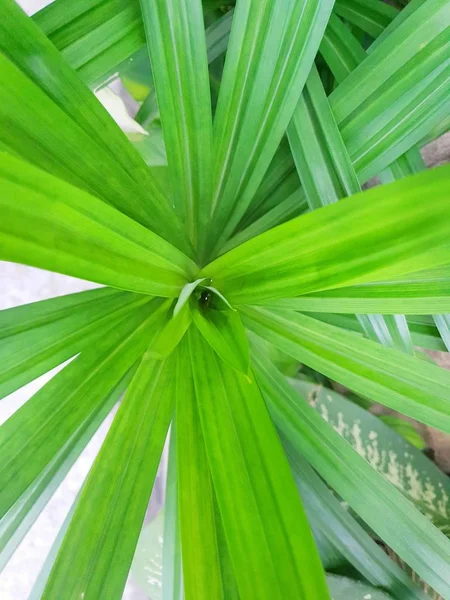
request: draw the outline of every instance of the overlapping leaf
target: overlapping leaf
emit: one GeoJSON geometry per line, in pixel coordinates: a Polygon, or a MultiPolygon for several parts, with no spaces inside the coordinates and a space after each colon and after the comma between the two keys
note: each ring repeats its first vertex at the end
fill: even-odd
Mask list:
{"type": "Polygon", "coordinates": [[[294,594],[299,597],[328,597],[313,541],[302,510],[284,454],[255,381],[249,379],[226,366],[214,353],[195,328],[190,328],[188,335],[196,398],[207,455],[240,598],[269,598],[294,594]],[[264,577],[255,577],[253,573],[264,573],[264,577]]]}
{"type": "Polygon", "coordinates": [[[177,210],[193,243],[197,243],[200,233],[204,235],[210,209],[212,186],[212,121],[205,33],[201,0],[190,2],[189,8],[180,0],[141,0],[144,22],[146,28],[149,51],[161,118],[175,205],[177,210]]]}
{"type": "MultiPolygon", "coordinates": [[[[450,556],[450,541],[397,490],[380,475],[339,436],[295,391],[265,357],[258,353],[255,362],[257,378],[278,428],[291,445],[300,452],[325,480],[364,520],[385,542],[399,554],[412,569],[444,597],[449,595],[450,589],[447,573],[450,556]]],[[[398,353],[409,361],[414,359],[398,353]]]]}
{"type": "Polygon", "coordinates": [[[0,168],[0,182],[2,218],[0,226],[0,259],[23,263],[143,293],[164,296],[176,296],[195,269],[194,264],[175,247],[111,207],[92,196],[11,156],[3,155],[0,168]]]}
{"type": "Polygon", "coordinates": [[[271,299],[293,296],[310,292],[388,278],[442,265],[448,263],[448,237],[450,226],[447,218],[450,205],[450,167],[443,167],[390,185],[372,189],[293,220],[261,235],[222,256],[203,269],[202,275],[213,279],[214,284],[233,304],[256,303],[271,299]],[[424,204],[423,198],[433,196],[436,200],[431,204],[424,204]]]}
{"type": "Polygon", "coordinates": [[[331,12],[333,0],[319,3],[307,0],[303,2],[289,2],[287,6],[269,2],[241,2],[236,8],[214,123],[215,155],[213,217],[209,243],[210,249],[221,245],[232,232],[247,208],[267,169],[286,129],[318,48],[331,12]]]}
{"type": "Polygon", "coordinates": [[[390,348],[383,347],[352,332],[347,331],[292,311],[271,311],[264,309],[244,308],[244,324],[260,336],[299,361],[348,387],[355,392],[444,431],[450,432],[450,373],[435,365],[390,348]]]}
{"type": "Polygon", "coordinates": [[[121,598],[158,467],[173,410],[175,382],[170,361],[156,361],[144,355],[138,369],[123,400],[102,448],[88,477],[42,596],[43,600],[62,596],[70,600],[106,597],[112,600],[121,598]]]}

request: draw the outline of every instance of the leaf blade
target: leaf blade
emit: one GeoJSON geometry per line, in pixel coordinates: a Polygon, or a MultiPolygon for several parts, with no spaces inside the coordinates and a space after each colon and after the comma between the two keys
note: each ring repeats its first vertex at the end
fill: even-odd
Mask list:
{"type": "Polygon", "coordinates": [[[112,599],[121,598],[150,495],[172,414],[174,395],[170,372],[170,362],[154,361],[144,355],[85,485],[43,594],[43,599],[57,597],[63,594],[69,599],[79,598],[83,594],[86,599],[104,596],[112,599]]]}

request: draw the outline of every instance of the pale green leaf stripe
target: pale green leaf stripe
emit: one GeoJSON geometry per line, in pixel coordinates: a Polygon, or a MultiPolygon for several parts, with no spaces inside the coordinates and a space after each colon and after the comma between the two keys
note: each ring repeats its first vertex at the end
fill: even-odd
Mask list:
{"type": "Polygon", "coordinates": [[[224,599],[219,554],[217,534],[215,522],[214,493],[199,416],[195,392],[188,342],[186,336],[177,349],[176,384],[176,423],[179,521],[180,527],[182,555],[184,592],[186,600],[208,600],[212,598],[219,600],[224,599]]]}
{"type": "Polygon", "coordinates": [[[196,396],[208,460],[239,593],[241,599],[292,597],[322,600],[328,597],[319,558],[284,454],[258,388],[253,380],[236,372],[220,360],[195,328],[191,326],[188,336],[196,396]],[[264,573],[264,578],[254,577],[254,573],[264,573]]]}
{"type": "Polygon", "coordinates": [[[148,344],[148,338],[160,321],[164,302],[153,300],[121,322],[111,324],[110,329],[106,329],[103,337],[85,351],[54,377],[0,427],[0,446],[2,457],[0,472],[0,517],[1,519],[36,479],[41,477],[47,467],[53,468],[52,461],[58,454],[58,462],[64,458],[68,441],[75,435],[81,434],[100,407],[106,397],[143,353],[148,344]]]}
{"type": "Polygon", "coordinates": [[[353,332],[347,331],[293,311],[275,311],[246,307],[243,311],[244,325],[294,358],[344,385],[362,395],[446,432],[450,432],[450,374],[439,367],[391,348],[384,347],[353,332]]]}
{"type": "Polygon", "coordinates": [[[445,166],[389,185],[372,189],[300,217],[265,233],[228,252],[203,269],[200,276],[213,278],[213,284],[234,304],[250,303],[257,304],[270,299],[289,297],[321,290],[394,277],[412,272],[440,266],[448,262],[450,223],[448,217],[450,206],[450,167],[445,166]],[[424,197],[434,197],[436,201],[430,204],[422,202],[424,197]]]}
{"type": "Polygon", "coordinates": [[[245,0],[236,7],[214,124],[215,155],[213,217],[209,240],[210,248],[220,247],[233,231],[252,199],[274,155],[288,124],[318,48],[335,0],[304,0],[300,2],[278,3],[263,1],[245,0]]]}
{"type": "MultiPolygon", "coordinates": [[[[70,358],[96,341],[110,324],[122,319],[140,306],[148,301],[148,296],[132,294],[127,292],[117,292],[116,295],[107,295],[91,304],[87,301],[79,306],[72,306],[70,313],[61,314],[57,320],[27,329],[26,321],[18,332],[5,337],[0,334],[0,399],[70,358]]],[[[14,320],[14,308],[6,312],[11,313],[14,320]]],[[[0,311],[0,320],[3,315],[0,311]]]]}
{"type": "MultiPolygon", "coordinates": [[[[317,69],[313,66],[287,131],[289,141],[296,166],[309,206],[312,210],[338,201],[342,198],[361,192],[360,185],[336,123],[317,69]]],[[[405,317],[399,314],[395,318],[385,317],[379,314],[357,315],[368,337],[385,345],[395,347],[411,354],[415,354],[405,317]]]]}
{"type": "Polygon", "coordinates": [[[182,600],[183,594],[181,547],[179,524],[178,493],[177,460],[176,435],[176,419],[173,419],[171,425],[165,496],[164,515],[164,528],[162,576],[162,600],[182,600]]]}
{"type": "MultiPolygon", "coordinates": [[[[133,367],[109,394],[105,396],[104,400],[92,405],[92,412],[86,420],[65,443],[61,449],[35,479],[32,483],[3,517],[0,523],[0,571],[4,567],[49,500],[94,434],[126,389],[133,373],[133,367]]],[[[47,576],[53,562],[54,558],[48,568],[47,576]]],[[[99,383],[103,385],[103,379],[99,383]]]]}
{"type": "Polygon", "coordinates": [[[121,599],[158,467],[174,406],[174,379],[172,375],[173,365],[172,361],[154,361],[145,354],[118,411],[107,437],[88,477],[42,596],[42,600],[53,600],[64,598],[68,600],[121,599]]]}
{"type": "Polygon", "coordinates": [[[187,257],[169,243],[96,198],[29,165],[8,155],[3,155],[0,167],[0,205],[2,213],[0,228],[0,258],[39,267],[137,292],[175,298],[196,267],[187,257]]]}
{"type": "MultiPolygon", "coordinates": [[[[258,382],[269,405],[271,413],[282,435],[299,451],[327,482],[400,557],[422,578],[445,597],[450,595],[450,585],[448,577],[448,566],[450,559],[450,541],[395,488],[380,475],[339,436],[306,401],[301,398],[271,363],[258,352],[254,356],[258,382]]],[[[396,353],[406,359],[413,360],[409,356],[396,353]]],[[[389,351],[382,348],[382,352],[389,351]]]]}
{"type": "Polygon", "coordinates": [[[279,308],[286,308],[309,312],[324,312],[348,314],[379,312],[385,314],[396,314],[401,312],[410,315],[433,315],[450,312],[450,264],[443,267],[409,274],[396,280],[376,282],[369,284],[324,291],[295,298],[280,299],[266,304],[279,308]]]}
{"type": "Polygon", "coordinates": [[[212,189],[212,127],[211,104],[204,22],[201,0],[192,0],[188,6],[184,0],[141,0],[141,5],[161,118],[175,205],[193,243],[197,246],[198,238],[208,222],[212,189]]]}
{"type": "Polygon", "coordinates": [[[425,600],[425,596],[413,582],[407,573],[388,557],[386,553],[343,506],[326,484],[317,474],[295,447],[282,439],[285,448],[288,455],[295,479],[307,511],[330,542],[370,583],[387,590],[398,600],[425,600]]]}

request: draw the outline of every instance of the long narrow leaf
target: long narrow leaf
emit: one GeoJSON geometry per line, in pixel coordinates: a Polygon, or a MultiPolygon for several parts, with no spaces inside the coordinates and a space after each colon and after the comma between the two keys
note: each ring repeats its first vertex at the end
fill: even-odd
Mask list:
{"type": "Polygon", "coordinates": [[[380,475],[339,436],[295,391],[265,357],[258,353],[255,364],[258,379],[274,419],[283,435],[294,448],[298,449],[327,482],[368,524],[392,548],[426,581],[437,591],[446,597],[450,592],[450,585],[448,579],[448,563],[450,559],[450,541],[397,490],[380,475]]]}
{"type": "MultiPolygon", "coordinates": [[[[27,328],[26,321],[19,327],[16,334],[13,327],[6,328],[10,335],[4,337],[0,331],[0,399],[70,358],[102,336],[106,328],[148,301],[148,297],[124,292],[116,292],[114,296],[109,294],[90,303],[86,301],[79,306],[72,306],[70,311],[64,316],[60,312],[60,317],[48,323],[27,328]]],[[[0,321],[11,316],[12,320],[25,314],[24,306],[17,316],[13,312],[18,309],[9,309],[4,316],[0,311],[0,321]]],[[[41,320],[50,317],[42,313],[41,320]]]]}
{"type": "Polygon", "coordinates": [[[254,382],[225,365],[214,353],[195,328],[190,328],[188,335],[197,404],[209,463],[220,512],[241,599],[285,597],[326,598],[327,593],[316,550],[283,452],[258,388],[254,382]],[[254,573],[264,573],[264,578],[254,577],[254,573]]]}
{"type": "Polygon", "coordinates": [[[178,480],[179,514],[182,552],[184,592],[186,599],[224,599],[222,584],[217,535],[215,523],[214,493],[197,406],[188,342],[186,338],[181,344],[177,353],[176,379],[177,383],[176,405],[177,461],[178,480]]]}
{"type": "Polygon", "coordinates": [[[104,400],[144,351],[148,342],[146,338],[155,328],[163,306],[160,301],[152,301],[119,324],[113,324],[111,330],[106,331],[102,341],[85,351],[43,387],[0,428],[0,441],[3,460],[0,473],[0,518],[4,516],[33,482],[50,464],[54,459],[60,464],[65,455],[67,442],[76,434],[81,434],[99,409],[104,400]]]}
{"type": "Polygon", "coordinates": [[[259,185],[274,155],[288,124],[318,48],[335,0],[328,0],[319,3],[314,0],[305,0],[283,4],[268,2],[255,2],[251,0],[239,3],[236,8],[214,124],[214,135],[216,151],[215,169],[214,214],[209,238],[210,248],[219,247],[231,233],[244,213],[259,185]]]}
{"type": "MultiPolygon", "coordinates": [[[[133,373],[133,366],[116,387],[97,404],[93,408],[93,412],[78,430],[68,439],[63,447],[43,470],[9,510],[2,518],[0,523],[0,570],[4,567],[49,500],[92,437],[127,387],[133,373]]],[[[43,588],[45,582],[41,577],[38,586],[43,588]]],[[[54,557],[49,566],[53,563],[54,557]]],[[[47,576],[50,570],[48,567],[47,576]]]]}
{"type": "Polygon", "coordinates": [[[212,184],[212,128],[211,105],[203,12],[200,0],[191,1],[188,8],[182,0],[141,0],[144,21],[163,130],[175,204],[193,243],[197,244],[199,234],[205,229],[210,208],[212,184]]]}
{"type": "Polygon", "coordinates": [[[450,227],[447,216],[450,206],[450,168],[443,167],[430,172],[426,172],[388,186],[378,187],[295,219],[255,238],[222,256],[203,269],[202,276],[213,278],[214,284],[233,304],[248,303],[260,303],[265,300],[293,296],[310,292],[388,278],[442,265],[448,263],[448,238],[450,227]],[[435,197],[436,201],[431,204],[423,202],[423,197],[435,197]]]}
{"type": "Polygon", "coordinates": [[[2,56],[0,63],[3,102],[2,132],[13,149],[34,163],[42,160],[42,166],[57,171],[61,163],[77,171],[80,183],[94,191],[99,195],[106,194],[106,200],[124,208],[131,215],[159,233],[167,234],[174,243],[183,244],[182,233],[168,200],[139,155],[124,134],[88,88],[84,85],[33,21],[27,17],[13,0],[2,0],[0,7],[0,49],[2,56]],[[47,113],[48,127],[43,122],[40,128],[36,127],[36,103],[42,103],[41,117],[47,113]],[[28,130],[28,141],[24,143],[24,127],[28,130]],[[109,181],[116,183],[108,190],[109,181]],[[100,179],[100,160],[103,167],[100,179]],[[47,146],[47,152],[43,152],[43,146],[47,146]],[[12,128],[12,118],[16,124],[12,128]]]}
{"type": "Polygon", "coordinates": [[[176,296],[195,268],[190,260],[167,242],[106,204],[84,192],[13,157],[3,155],[0,168],[0,182],[2,218],[0,228],[0,259],[23,263],[144,293],[165,296],[176,296]]]}
{"type": "Polygon", "coordinates": [[[173,410],[174,398],[174,384],[171,361],[154,361],[144,355],[85,485],[42,596],[42,600],[64,597],[70,600],[107,598],[111,600],[121,600],[123,592],[159,463],[173,410]]]}
{"type": "Polygon", "coordinates": [[[390,348],[383,347],[352,332],[347,331],[292,311],[269,311],[265,309],[244,308],[244,323],[253,331],[292,357],[359,393],[364,396],[444,431],[450,432],[450,373],[435,365],[390,348]]]}
{"type": "Polygon", "coordinates": [[[395,314],[401,312],[408,314],[426,314],[430,315],[450,312],[450,270],[449,265],[441,268],[414,273],[396,280],[377,282],[370,284],[325,291],[295,298],[278,300],[272,304],[280,308],[289,308],[307,312],[364,313],[379,312],[385,314],[395,314]]]}
{"type": "Polygon", "coordinates": [[[415,599],[425,600],[425,596],[413,582],[407,573],[388,557],[386,553],[343,506],[339,500],[321,479],[295,447],[285,441],[285,447],[290,460],[296,482],[305,504],[306,511],[313,516],[320,529],[345,558],[372,584],[387,590],[398,600],[415,599]]]}

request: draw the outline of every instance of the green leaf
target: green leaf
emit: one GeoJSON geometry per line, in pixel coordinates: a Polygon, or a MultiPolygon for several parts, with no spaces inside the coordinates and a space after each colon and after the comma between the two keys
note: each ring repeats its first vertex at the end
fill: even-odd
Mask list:
{"type": "Polygon", "coordinates": [[[338,87],[330,96],[330,102],[337,122],[356,170],[362,179],[366,180],[375,175],[414,145],[445,117],[448,111],[447,105],[449,80],[448,39],[447,29],[450,24],[450,17],[445,0],[430,0],[415,11],[388,36],[338,87]]]}
{"type": "Polygon", "coordinates": [[[65,597],[69,600],[107,598],[111,600],[121,599],[144,517],[173,411],[174,393],[173,363],[151,360],[145,354],[124,398],[105,441],[88,477],[42,596],[43,600],[65,597]]]}
{"type": "Polygon", "coordinates": [[[92,196],[11,156],[3,155],[0,168],[0,204],[3,216],[0,227],[1,250],[0,259],[23,263],[131,290],[155,295],[175,297],[196,267],[186,256],[167,242],[130,219],[92,196]]]}
{"type": "Polygon", "coordinates": [[[222,585],[217,534],[215,522],[214,493],[197,406],[188,341],[184,340],[181,344],[177,356],[176,379],[177,383],[176,402],[176,431],[179,517],[182,553],[184,593],[187,600],[194,599],[224,598],[222,585]]]}
{"type": "MultiPolygon", "coordinates": [[[[132,377],[134,369],[133,366],[125,376],[110,393],[105,395],[85,422],[66,442],[62,448],[34,480],[33,482],[1,519],[0,534],[0,569],[4,568],[22,540],[50,499],[98,428],[120,398],[132,377]]],[[[50,562],[43,567],[45,574],[40,572],[38,587],[41,593],[55,556],[54,555],[50,562]]]]}
{"type": "Polygon", "coordinates": [[[110,116],[37,26],[22,11],[13,0],[1,0],[0,51],[1,94],[5,101],[0,112],[1,138],[12,150],[27,160],[96,194],[148,227],[165,236],[184,249],[188,248],[172,207],[142,159],[110,116]]]}
{"type": "Polygon", "coordinates": [[[377,187],[293,220],[265,233],[220,257],[203,269],[200,275],[212,278],[216,287],[235,305],[243,303],[255,304],[272,299],[292,296],[325,289],[390,278],[428,268],[437,267],[448,262],[448,238],[450,227],[447,216],[450,205],[450,168],[442,167],[387,186],[377,187]],[[424,205],[423,197],[435,197],[435,203],[424,205]]]}
{"type": "MultiPolygon", "coordinates": [[[[309,206],[312,210],[336,202],[340,199],[360,192],[361,188],[344,143],[337,126],[317,69],[313,66],[288,129],[288,137],[297,169],[309,206]]],[[[368,336],[386,345],[396,347],[410,354],[414,353],[405,317],[385,318],[381,315],[359,315],[358,318],[368,336]]]]}
{"type": "MultiPolygon", "coordinates": [[[[446,348],[436,327],[431,316],[416,315],[406,317],[412,340],[414,346],[419,346],[428,349],[445,351],[446,348]]],[[[308,314],[309,316],[333,325],[359,333],[364,333],[364,330],[355,315],[313,312],[308,314]]]]}
{"type": "Polygon", "coordinates": [[[205,33],[201,0],[190,2],[188,10],[183,0],[141,0],[141,4],[162,124],[176,210],[195,246],[208,220],[212,187],[212,121],[205,33]]]}
{"type": "Polygon", "coordinates": [[[435,323],[438,330],[447,350],[450,351],[450,314],[444,314],[442,315],[436,315],[434,318],[435,323]]]}
{"type": "Polygon", "coordinates": [[[448,265],[440,268],[412,273],[396,280],[377,282],[369,284],[324,291],[309,295],[276,301],[276,308],[289,308],[307,312],[366,313],[377,312],[385,314],[397,314],[401,312],[409,315],[414,314],[437,314],[450,312],[450,269],[448,265]]]}
{"type": "MultiPolygon", "coordinates": [[[[401,558],[438,592],[445,597],[450,591],[448,576],[448,563],[450,559],[450,541],[395,488],[379,474],[308,405],[265,358],[259,354],[254,354],[257,377],[263,393],[270,406],[271,413],[282,434],[294,448],[298,449],[325,480],[401,558]]],[[[399,355],[412,360],[406,355],[399,355]]]]}
{"type": "Polygon", "coordinates": [[[361,600],[390,600],[393,596],[387,594],[383,591],[372,587],[364,583],[345,577],[333,575],[327,575],[327,583],[333,600],[361,600]]]}
{"type": "Polygon", "coordinates": [[[176,443],[176,420],[174,419],[171,426],[169,452],[167,471],[165,503],[164,514],[164,533],[163,552],[162,575],[162,600],[181,600],[183,592],[181,553],[181,546],[179,524],[178,493],[176,443]]]}
{"type": "Polygon", "coordinates": [[[299,177],[308,202],[309,208],[313,210],[360,192],[361,188],[357,177],[336,124],[317,69],[313,66],[288,128],[288,138],[299,177]]]}
{"type": "Polygon", "coordinates": [[[379,45],[383,41],[390,36],[392,32],[396,29],[416,10],[420,7],[429,0],[410,0],[395,17],[384,29],[378,36],[376,40],[369,46],[368,51],[370,53],[374,51],[379,45]]]}
{"type": "Polygon", "coordinates": [[[430,425],[444,431],[450,432],[450,373],[434,365],[391,348],[381,346],[356,334],[291,311],[272,311],[247,307],[242,310],[244,324],[257,334],[302,363],[339,382],[354,391],[430,425]]]}
{"type": "Polygon", "coordinates": [[[305,0],[281,6],[268,2],[241,2],[236,7],[214,123],[215,156],[213,209],[214,213],[208,239],[210,249],[219,248],[231,234],[250,203],[274,155],[288,124],[320,43],[333,6],[333,0],[328,0],[319,3],[313,0],[305,0]]]}
{"type": "Polygon", "coordinates": [[[85,0],[74,3],[69,0],[55,0],[31,17],[61,53],[65,60],[77,71],[86,84],[94,84],[106,74],[145,45],[145,36],[139,4],[139,0],[130,0],[126,4],[121,0],[85,0]]]}
{"type": "Polygon", "coordinates": [[[390,415],[379,417],[373,415],[345,397],[332,390],[298,380],[289,380],[298,393],[309,401],[310,405],[375,469],[394,485],[429,518],[436,523],[450,517],[450,480],[441,470],[418,449],[402,437],[401,430],[392,428],[400,423],[411,428],[422,443],[421,448],[425,447],[422,439],[410,423],[390,415]]]}
{"type": "Polygon", "coordinates": [[[226,366],[220,361],[196,328],[190,328],[188,335],[196,397],[208,460],[240,597],[244,600],[251,598],[268,598],[294,596],[300,598],[327,598],[327,592],[317,552],[292,479],[287,462],[256,383],[226,366]],[[254,573],[264,573],[264,577],[255,577],[254,573]]]}
{"type": "Polygon", "coordinates": [[[341,82],[366,58],[366,54],[364,50],[357,39],[337,16],[333,14],[330,19],[319,49],[320,53],[323,57],[337,81],[341,82]]]}
{"type": "Polygon", "coordinates": [[[27,331],[33,328],[48,324],[71,315],[76,311],[95,306],[101,306],[119,297],[126,299],[134,296],[111,288],[98,288],[87,291],[69,294],[18,306],[0,311],[0,339],[27,331]]]}
{"type": "Polygon", "coordinates": [[[96,341],[110,324],[120,321],[138,307],[149,300],[145,296],[112,290],[104,289],[72,295],[67,302],[58,302],[59,298],[11,309],[0,311],[0,399],[70,358],[96,341]],[[55,312],[51,310],[54,300],[57,308],[55,312]],[[78,305],[74,296],[78,296],[78,305]],[[6,327],[1,325],[6,321],[6,327]]]}
{"type": "Polygon", "coordinates": [[[234,309],[210,306],[204,307],[200,302],[192,303],[191,307],[192,317],[196,326],[210,346],[214,349],[218,356],[230,366],[245,374],[249,372],[249,364],[250,358],[247,337],[238,312],[234,309]]]}
{"type": "MultiPolygon", "coordinates": [[[[111,323],[111,329],[105,331],[103,338],[90,347],[54,377],[0,427],[0,445],[3,459],[0,474],[0,518],[4,516],[13,505],[45,470],[58,468],[64,461],[73,444],[88,426],[110,393],[144,351],[148,343],[148,335],[156,328],[164,304],[155,299],[118,324],[111,323]]],[[[45,486],[45,477],[37,483],[45,486]]]]}
{"type": "Polygon", "coordinates": [[[335,13],[368,34],[375,38],[383,32],[383,31],[399,13],[396,9],[378,0],[336,0],[334,11],[335,13]]]}
{"type": "Polygon", "coordinates": [[[285,441],[283,443],[288,455],[296,482],[305,504],[305,508],[312,523],[316,525],[328,541],[341,555],[343,559],[347,559],[367,581],[376,586],[382,587],[400,600],[412,599],[425,600],[424,595],[405,572],[394,562],[387,555],[384,551],[341,503],[332,491],[308,463],[303,456],[285,441]]]}
{"type": "Polygon", "coordinates": [[[190,325],[192,320],[191,312],[188,304],[185,304],[176,315],[172,313],[172,309],[168,310],[165,324],[152,344],[148,351],[149,355],[154,358],[165,359],[177,347],[190,325]]]}

